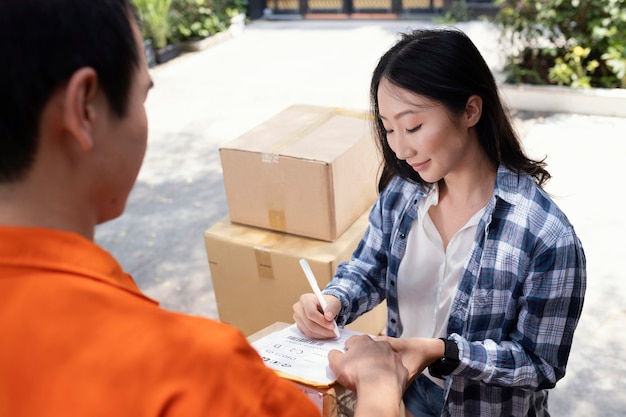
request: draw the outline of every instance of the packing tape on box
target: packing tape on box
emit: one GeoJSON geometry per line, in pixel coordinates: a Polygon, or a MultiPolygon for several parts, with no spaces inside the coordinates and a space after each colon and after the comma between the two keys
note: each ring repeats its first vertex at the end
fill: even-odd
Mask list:
{"type": "Polygon", "coordinates": [[[297,130],[292,134],[276,142],[266,151],[261,153],[261,159],[263,163],[278,163],[280,154],[284,149],[307,135],[315,130],[335,116],[343,116],[357,118],[365,120],[373,120],[373,117],[369,114],[357,111],[339,108],[334,108],[320,113],[319,117],[297,130]]]}
{"type": "Polygon", "coordinates": [[[257,269],[259,277],[269,279],[274,279],[273,269],[272,265],[270,249],[265,247],[259,246],[255,246],[254,251],[257,265],[257,269]]]}
{"type": "Polygon", "coordinates": [[[280,234],[274,233],[268,233],[259,244],[254,245],[254,250],[258,275],[260,278],[271,279],[275,279],[274,274],[274,269],[273,269],[271,253],[272,249],[281,238],[280,234]]]}
{"type": "Polygon", "coordinates": [[[274,210],[270,209],[268,212],[268,216],[270,228],[274,230],[278,230],[284,232],[286,231],[286,219],[284,210],[274,210]]]}

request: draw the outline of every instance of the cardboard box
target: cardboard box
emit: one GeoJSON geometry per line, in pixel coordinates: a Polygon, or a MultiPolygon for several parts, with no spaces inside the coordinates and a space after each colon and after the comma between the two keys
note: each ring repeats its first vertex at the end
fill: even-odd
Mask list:
{"type": "MultiPolygon", "coordinates": [[[[369,209],[356,220],[351,227],[334,242],[327,242],[274,231],[231,223],[227,217],[205,231],[204,237],[220,320],[238,328],[247,336],[277,322],[293,322],[293,305],[303,293],[310,293],[311,289],[298,262],[301,257],[307,259],[321,288],[329,282],[340,262],[349,260],[367,226],[369,209]]],[[[386,324],[386,306],[384,302],[346,327],[370,334],[380,334],[386,324]]]]}
{"type": "Polygon", "coordinates": [[[293,105],[267,121],[236,139],[220,147],[220,154],[230,219],[234,222],[329,241],[337,239],[375,200],[380,159],[372,134],[371,116],[364,112],[335,108],[301,105],[293,105]]]}
{"type": "Polygon", "coordinates": [[[329,388],[317,388],[294,382],[293,382],[299,390],[303,392],[318,408],[322,417],[353,417],[356,404],[356,394],[340,385],[336,385],[329,388]]]}

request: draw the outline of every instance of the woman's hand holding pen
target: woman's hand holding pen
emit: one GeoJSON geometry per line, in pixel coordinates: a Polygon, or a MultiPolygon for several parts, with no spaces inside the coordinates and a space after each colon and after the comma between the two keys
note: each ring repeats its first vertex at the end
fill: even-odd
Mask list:
{"type": "Polygon", "coordinates": [[[317,298],[314,293],[304,293],[300,298],[298,302],[293,305],[293,309],[294,313],[293,318],[299,330],[303,332],[306,336],[315,339],[324,339],[336,337],[334,331],[335,325],[333,321],[341,309],[340,301],[336,297],[328,295],[322,295],[328,304],[324,313],[317,298]]]}

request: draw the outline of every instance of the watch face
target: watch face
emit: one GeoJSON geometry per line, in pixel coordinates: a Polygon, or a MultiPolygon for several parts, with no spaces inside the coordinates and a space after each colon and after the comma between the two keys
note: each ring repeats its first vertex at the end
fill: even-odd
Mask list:
{"type": "Polygon", "coordinates": [[[445,339],[444,338],[445,349],[444,358],[445,358],[449,361],[455,361],[458,365],[459,359],[459,352],[457,344],[453,340],[445,339]]]}

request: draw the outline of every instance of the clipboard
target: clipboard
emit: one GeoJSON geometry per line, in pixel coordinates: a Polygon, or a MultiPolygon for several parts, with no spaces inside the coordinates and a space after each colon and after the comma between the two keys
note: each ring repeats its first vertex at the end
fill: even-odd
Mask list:
{"type": "Polygon", "coordinates": [[[329,366],[327,356],[330,351],[334,349],[343,351],[345,342],[349,337],[364,333],[342,329],[338,338],[320,340],[316,339],[310,339],[297,329],[296,324],[276,323],[261,334],[257,334],[250,336],[249,340],[268,367],[272,369],[283,378],[302,384],[322,389],[331,387],[337,383],[336,378],[329,366]]]}

